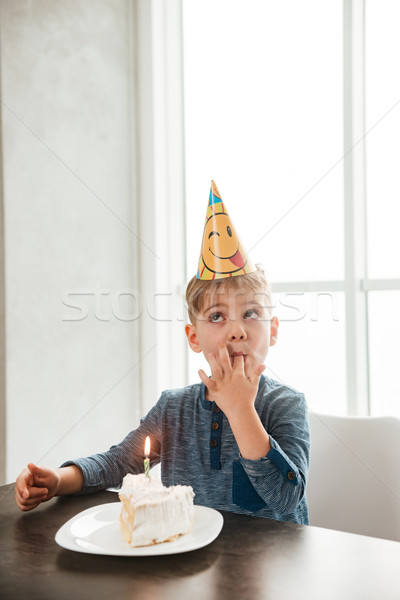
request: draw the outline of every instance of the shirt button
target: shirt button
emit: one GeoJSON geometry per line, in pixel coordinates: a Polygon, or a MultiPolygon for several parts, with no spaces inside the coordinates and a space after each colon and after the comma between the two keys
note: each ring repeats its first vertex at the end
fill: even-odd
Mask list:
{"type": "Polygon", "coordinates": [[[296,477],[294,472],[292,471],[288,471],[287,476],[287,478],[291,481],[293,481],[295,478],[296,477]]]}
{"type": "Polygon", "coordinates": [[[213,410],[214,413],[217,414],[221,412],[221,409],[216,405],[214,405],[213,410]]]}
{"type": "Polygon", "coordinates": [[[213,424],[211,425],[212,429],[213,430],[215,431],[219,429],[219,423],[215,421],[211,423],[213,424]]]}
{"type": "Polygon", "coordinates": [[[210,441],[210,445],[212,448],[216,448],[218,445],[218,441],[215,439],[211,439],[210,441]]]}

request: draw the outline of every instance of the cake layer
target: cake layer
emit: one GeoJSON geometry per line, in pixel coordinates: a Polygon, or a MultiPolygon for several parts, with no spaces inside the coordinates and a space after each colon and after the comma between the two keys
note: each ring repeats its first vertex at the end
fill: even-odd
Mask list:
{"type": "Polygon", "coordinates": [[[193,504],[194,493],[192,487],[178,485],[167,488],[162,485],[161,481],[142,475],[129,475],[124,478],[119,495],[122,504],[120,522],[123,535],[127,542],[133,546],[144,546],[173,540],[178,536],[189,532],[194,513],[193,504]]]}

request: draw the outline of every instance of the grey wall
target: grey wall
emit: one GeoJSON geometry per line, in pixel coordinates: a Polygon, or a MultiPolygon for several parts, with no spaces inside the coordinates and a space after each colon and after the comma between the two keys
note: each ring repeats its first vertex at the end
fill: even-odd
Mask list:
{"type": "Polygon", "coordinates": [[[5,479],[10,482],[29,460],[57,466],[64,459],[102,450],[121,438],[137,422],[142,409],[138,397],[138,339],[134,293],[136,286],[137,258],[135,172],[134,12],[130,0],[98,0],[89,3],[78,0],[1,0],[1,102],[4,224],[4,259],[0,269],[4,274],[4,287],[0,279],[0,317],[2,286],[5,291],[5,340],[0,332],[0,351],[5,344],[5,385],[0,374],[0,405],[2,425],[6,425],[5,479]]]}
{"type": "Polygon", "coordinates": [[[3,190],[2,163],[2,151],[1,142],[2,138],[1,131],[1,111],[0,113],[0,482],[2,483],[6,480],[5,471],[6,439],[6,400],[5,377],[5,273],[4,250],[4,213],[3,190]]]}

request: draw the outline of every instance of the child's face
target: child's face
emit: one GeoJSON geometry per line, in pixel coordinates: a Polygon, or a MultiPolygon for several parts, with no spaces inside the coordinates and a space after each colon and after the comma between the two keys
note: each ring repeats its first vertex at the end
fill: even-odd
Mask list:
{"type": "Polygon", "coordinates": [[[187,325],[185,330],[191,349],[197,352],[203,352],[207,361],[210,353],[216,354],[217,358],[219,353],[218,344],[221,341],[225,342],[233,365],[236,356],[244,355],[244,368],[246,376],[249,376],[253,369],[265,361],[269,348],[276,343],[279,322],[277,318],[269,316],[268,299],[266,294],[246,289],[234,290],[222,285],[216,292],[206,297],[196,323],[187,325]]]}

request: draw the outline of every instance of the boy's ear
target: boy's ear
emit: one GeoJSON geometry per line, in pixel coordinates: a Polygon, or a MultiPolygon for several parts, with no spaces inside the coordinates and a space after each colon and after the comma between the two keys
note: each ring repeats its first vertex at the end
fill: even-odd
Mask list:
{"type": "Polygon", "coordinates": [[[270,331],[270,346],[272,346],[276,344],[278,336],[279,320],[275,315],[271,320],[270,331]]]}
{"type": "Polygon", "coordinates": [[[187,324],[185,327],[185,331],[188,341],[190,347],[194,352],[198,353],[202,352],[202,350],[197,337],[196,329],[195,325],[191,324],[187,324]]]}

